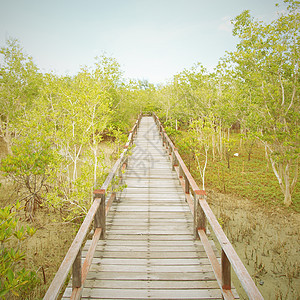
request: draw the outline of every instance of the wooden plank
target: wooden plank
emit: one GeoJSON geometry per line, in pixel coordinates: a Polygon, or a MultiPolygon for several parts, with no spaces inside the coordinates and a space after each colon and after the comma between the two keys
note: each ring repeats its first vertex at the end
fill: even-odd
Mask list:
{"type": "MultiPolygon", "coordinates": [[[[155,234],[157,235],[152,234],[148,234],[147,237],[151,240],[158,240],[156,241],[163,240],[191,240],[192,235],[179,235],[175,236],[173,235],[155,234]]],[[[112,240],[121,240],[119,241],[126,240],[145,240],[145,236],[140,234],[129,234],[125,232],[122,234],[109,234],[109,239],[112,240]]]]}
{"type": "Polygon", "coordinates": [[[202,280],[207,281],[215,280],[213,272],[189,272],[184,273],[178,272],[166,273],[168,272],[156,273],[134,272],[89,272],[87,280],[141,280],[157,280],[178,281],[182,281],[189,280],[193,281],[197,280],[202,281],[202,280]]]}
{"type": "Polygon", "coordinates": [[[118,252],[125,251],[125,252],[132,251],[140,252],[143,251],[154,251],[162,252],[166,251],[167,252],[184,252],[201,251],[199,250],[204,248],[203,247],[187,246],[180,246],[182,247],[174,246],[154,246],[150,245],[142,246],[136,246],[138,245],[130,246],[116,245],[110,246],[104,245],[106,246],[97,246],[97,251],[103,251],[101,250],[118,252]]]}
{"type": "Polygon", "coordinates": [[[116,251],[105,252],[105,253],[99,255],[95,254],[95,257],[117,258],[143,258],[147,257],[148,259],[157,258],[173,258],[177,259],[180,258],[184,259],[185,258],[199,258],[199,255],[205,255],[205,251],[203,250],[204,251],[192,252],[178,252],[174,251],[169,253],[166,251],[163,252],[159,251],[154,252],[154,251],[149,252],[145,251],[130,251],[126,252],[124,251],[120,252],[116,251]]]}
{"type": "Polygon", "coordinates": [[[172,205],[174,206],[157,206],[151,205],[151,207],[145,206],[133,206],[122,205],[112,208],[113,211],[118,212],[185,212],[189,211],[189,208],[188,207],[178,206],[172,205]]]}
{"type": "Polygon", "coordinates": [[[145,194],[139,194],[137,193],[133,194],[129,194],[125,192],[127,191],[122,191],[121,193],[122,201],[126,201],[128,199],[138,199],[141,201],[145,200],[150,201],[154,200],[155,201],[159,201],[163,202],[165,200],[179,200],[183,201],[185,200],[185,196],[182,194],[173,194],[165,193],[157,195],[158,194],[149,194],[145,196],[145,194]]]}
{"type": "MultiPolygon", "coordinates": [[[[148,219],[144,218],[138,218],[140,219],[135,218],[135,226],[144,226],[149,224],[149,223],[153,226],[163,226],[166,224],[164,220],[158,219],[152,219],[150,222],[148,219]]],[[[107,222],[107,227],[114,226],[123,226],[123,227],[127,225],[132,227],[132,219],[130,218],[121,218],[119,219],[108,219],[107,222]]],[[[189,227],[193,225],[193,222],[182,218],[183,219],[169,219],[167,223],[171,225],[169,226],[174,226],[172,225],[178,226],[185,225],[189,227]]]]}
{"type": "MultiPolygon", "coordinates": [[[[194,246],[201,247],[204,245],[199,241],[195,241],[190,239],[188,240],[152,240],[148,239],[140,240],[130,240],[128,239],[120,241],[120,240],[109,239],[107,240],[102,240],[98,241],[98,245],[101,246],[107,245],[111,246],[115,245],[134,246],[132,245],[141,246],[145,246],[149,245],[158,246],[173,246],[177,247],[184,246],[194,246]]],[[[90,244],[91,244],[91,240],[87,240],[84,249],[88,249],[90,244]]],[[[210,246],[214,249],[216,249],[216,248],[213,241],[209,239],[210,246]]]]}
{"type": "Polygon", "coordinates": [[[151,210],[148,214],[148,212],[135,212],[134,214],[130,214],[127,212],[118,212],[118,217],[123,218],[125,217],[130,218],[134,217],[135,218],[151,218],[152,221],[153,217],[155,219],[172,219],[183,218],[185,217],[184,213],[186,212],[179,213],[181,212],[151,212],[151,210]]]}
{"type": "Polygon", "coordinates": [[[208,258],[164,258],[160,259],[140,258],[141,259],[133,258],[122,259],[120,258],[112,258],[94,257],[93,262],[94,264],[111,265],[147,265],[154,266],[158,265],[165,266],[171,265],[180,266],[200,265],[205,264],[207,265],[211,263],[210,262],[208,258]]]}
{"type": "Polygon", "coordinates": [[[132,272],[137,273],[135,272],[154,273],[170,273],[172,274],[178,272],[190,273],[211,272],[211,268],[210,264],[187,265],[166,265],[168,266],[158,265],[151,266],[145,265],[109,265],[101,264],[101,262],[98,263],[94,262],[90,269],[91,272],[132,272]]]}
{"type": "MultiPolygon", "coordinates": [[[[202,289],[182,290],[178,289],[166,290],[152,290],[148,291],[143,289],[117,289],[85,288],[83,292],[82,299],[88,299],[92,298],[97,299],[114,299],[122,297],[122,299],[175,299],[173,300],[180,299],[222,299],[219,290],[215,289],[202,289]]],[[[65,295],[68,296],[68,294],[65,295]]]]}
{"type": "MultiPolygon", "coordinates": [[[[160,235],[164,234],[165,235],[174,235],[174,231],[173,233],[164,228],[160,229],[150,229],[152,228],[146,229],[138,229],[140,228],[134,229],[127,229],[127,231],[124,227],[124,230],[118,229],[109,229],[108,232],[114,234],[121,234],[123,233],[141,235],[146,235],[150,234],[155,235],[155,234],[160,235]]],[[[189,233],[187,230],[183,229],[177,229],[179,230],[175,233],[178,235],[182,235],[189,234],[189,233]]]]}
{"type": "Polygon", "coordinates": [[[113,288],[136,289],[136,288],[143,289],[183,289],[218,289],[218,284],[214,281],[172,281],[146,280],[142,281],[142,280],[138,281],[128,280],[99,280],[97,281],[90,281],[84,286],[86,287],[109,288],[113,288]]]}

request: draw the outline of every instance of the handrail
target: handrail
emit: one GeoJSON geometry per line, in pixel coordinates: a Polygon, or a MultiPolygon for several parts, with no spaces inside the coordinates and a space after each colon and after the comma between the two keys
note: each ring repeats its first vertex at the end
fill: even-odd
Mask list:
{"type": "Polygon", "coordinates": [[[119,158],[115,163],[106,179],[100,189],[94,191],[94,200],[66,255],[47,291],[43,299],[48,300],[57,299],[62,288],[72,267],[73,279],[73,288],[71,299],[80,299],[83,285],[92,261],[96,246],[98,240],[105,237],[106,217],[113,199],[115,198],[115,193],[113,190],[110,197],[105,207],[105,196],[108,189],[113,180],[117,176],[122,176],[122,171],[127,164],[128,156],[128,149],[132,144],[141,120],[142,114],[139,114],[138,118],[129,134],[127,142],[124,147],[124,149],[119,158]],[[94,220],[94,233],[91,245],[88,251],[88,254],[81,268],[81,248],[94,220]]]}
{"type": "Polygon", "coordinates": [[[263,298],[251,277],[228,239],[209,206],[206,200],[206,191],[200,190],[181,157],[177,149],[168,136],[162,124],[156,114],[153,112],[153,117],[159,129],[162,138],[163,144],[166,148],[171,159],[173,169],[176,171],[185,193],[186,199],[189,205],[194,218],[194,234],[195,238],[200,238],[211,264],[224,299],[235,299],[231,290],[231,265],[250,300],[264,299],[263,298]],[[222,249],[221,266],[219,263],[208,241],[206,233],[206,221],[207,219],[222,249]]]}

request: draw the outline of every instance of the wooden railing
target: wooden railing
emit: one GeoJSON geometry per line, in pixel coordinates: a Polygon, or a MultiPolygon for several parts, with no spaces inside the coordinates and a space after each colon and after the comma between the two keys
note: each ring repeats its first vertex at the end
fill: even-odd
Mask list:
{"type": "Polygon", "coordinates": [[[172,168],[176,171],[181,184],[185,193],[186,200],[194,217],[194,236],[197,240],[200,238],[212,266],[216,278],[222,293],[224,299],[235,299],[231,289],[231,265],[240,282],[249,298],[257,300],[263,298],[251,277],[231,244],[225,234],[208,204],[206,200],[206,195],[205,191],[199,189],[198,186],[193,178],[173,143],[166,133],[158,117],[154,113],[153,115],[154,119],[159,129],[162,139],[163,146],[165,146],[172,162],[172,168]],[[221,263],[220,265],[210,244],[206,234],[207,221],[208,221],[221,247],[221,263]]]}
{"type": "Polygon", "coordinates": [[[48,289],[43,299],[57,299],[64,284],[72,268],[72,294],[71,299],[80,299],[82,292],[82,288],[88,273],[96,247],[98,239],[105,239],[106,223],[106,216],[112,203],[116,196],[113,188],[106,203],[106,198],[109,187],[114,184],[114,180],[116,177],[121,178],[123,171],[127,167],[128,153],[128,148],[132,145],[134,136],[136,135],[142,115],[140,114],[128,137],[128,140],[123,151],[111,170],[101,188],[94,191],[94,200],[80,228],[55,276],[48,289]],[[94,233],[92,239],[92,241],[83,264],[81,261],[81,250],[86,237],[90,231],[92,223],[94,223],[94,233]]]}

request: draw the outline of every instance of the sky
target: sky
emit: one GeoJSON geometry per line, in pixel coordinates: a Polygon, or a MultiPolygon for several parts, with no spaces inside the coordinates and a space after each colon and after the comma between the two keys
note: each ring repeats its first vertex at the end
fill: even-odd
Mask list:
{"type": "Polygon", "coordinates": [[[220,58],[224,56],[226,51],[234,51],[238,39],[232,35],[232,26],[229,21],[248,8],[254,18],[269,22],[276,17],[278,9],[275,5],[279,0],[101,0],[0,0],[0,47],[5,46],[7,38],[15,38],[19,40],[26,54],[30,55],[42,72],[53,72],[59,75],[74,75],[85,65],[92,67],[95,61],[95,57],[104,54],[117,59],[126,78],[147,80],[155,84],[164,83],[186,68],[191,68],[194,64],[199,62],[211,72],[216,66],[220,58]]]}

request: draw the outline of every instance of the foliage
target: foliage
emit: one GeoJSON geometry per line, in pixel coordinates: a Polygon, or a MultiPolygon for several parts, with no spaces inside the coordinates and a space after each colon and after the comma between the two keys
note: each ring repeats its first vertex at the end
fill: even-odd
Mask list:
{"type": "Polygon", "coordinates": [[[299,94],[300,30],[300,4],[296,1],[284,1],[288,4],[287,11],[279,16],[279,18],[269,24],[253,20],[247,10],[235,18],[233,34],[240,38],[240,42],[237,46],[237,51],[231,54],[231,60],[235,65],[235,77],[243,83],[244,102],[251,104],[251,114],[245,117],[247,128],[254,133],[264,143],[267,156],[271,163],[272,167],[284,196],[284,202],[288,207],[292,202],[291,196],[294,190],[298,176],[299,136],[299,94]]]}
{"type": "Polygon", "coordinates": [[[26,270],[20,267],[21,261],[25,258],[25,254],[20,250],[21,242],[32,236],[37,231],[33,228],[28,226],[25,229],[22,225],[19,229],[18,220],[16,216],[17,211],[21,208],[18,202],[14,207],[8,206],[0,209],[0,287],[0,298],[7,298],[9,295],[20,296],[20,294],[25,295],[38,281],[35,272],[26,270]]]}
{"type": "MultiPolygon", "coordinates": [[[[245,11],[233,20],[233,35],[240,39],[235,52],[229,53],[220,61],[215,73],[208,74],[204,67],[200,63],[174,76],[173,81],[159,90],[157,94],[161,109],[159,115],[172,129],[179,119],[180,124],[187,128],[200,119],[210,122],[210,131],[204,133],[205,139],[210,140],[206,147],[211,147],[213,161],[226,159],[227,167],[231,169],[232,150],[237,142],[231,135],[235,130],[244,136],[243,141],[239,141],[241,147],[243,143],[248,150],[248,159],[250,160],[254,145],[258,146],[263,143],[265,150],[265,156],[270,164],[284,196],[283,202],[288,206],[292,204],[292,195],[297,184],[299,163],[299,91],[300,23],[299,2],[291,0],[284,1],[286,8],[277,19],[269,24],[254,20],[250,15],[249,11],[245,11]]],[[[199,145],[195,153],[203,153],[203,144],[199,145]]],[[[198,134],[205,131],[198,129],[198,134]]],[[[192,138],[193,132],[189,131],[192,138]]]]}
{"type": "Polygon", "coordinates": [[[23,50],[18,41],[14,39],[8,39],[6,47],[2,47],[0,50],[0,54],[2,57],[0,67],[0,136],[2,136],[6,142],[10,152],[12,134],[16,135],[18,133],[15,126],[17,125],[19,119],[29,110],[33,107],[33,99],[37,96],[42,85],[42,77],[34,63],[31,57],[23,53],[23,50]]]}
{"type": "MultiPolygon", "coordinates": [[[[244,198],[263,204],[279,206],[282,205],[281,199],[281,192],[273,173],[271,166],[266,164],[263,146],[258,144],[253,147],[250,162],[248,159],[248,153],[246,149],[239,146],[243,138],[235,133],[232,138],[236,141],[232,148],[230,156],[230,170],[226,160],[212,160],[212,148],[210,148],[208,158],[205,180],[206,189],[211,189],[216,190],[222,193],[237,195],[244,198]],[[240,156],[233,156],[237,151],[240,156]]],[[[197,182],[203,182],[199,172],[197,162],[192,155],[193,149],[190,143],[190,132],[183,132],[172,137],[190,171],[197,182]]],[[[299,182],[297,182],[297,186],[295,191],[293,203],[290,207],[294,210],[300,212],[300,195],[299,182]]]]}
{"type": "Polygon", "coordinates": [[[43,197],[42,196],[43,191],[47,188],[47,180],[58,161],[57,156],[53,150],[50,141],[46,139],[41,140],[36,137],[25,137],[16,141],[12,149],[13,155],[7,155],[1,162],[0,169],[4,175],[10,178],[17,183],[22,193],[20,201],[25,201],[25,209],[29,214],[29,216],[32,220],[34,211],[37,207],[42,204],[43,197]]]}

